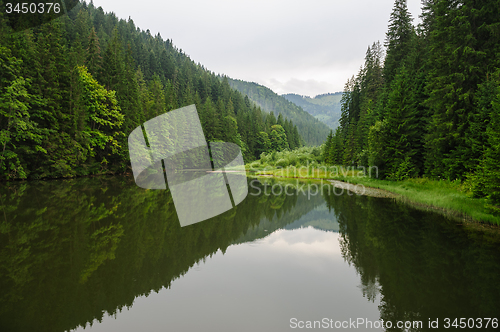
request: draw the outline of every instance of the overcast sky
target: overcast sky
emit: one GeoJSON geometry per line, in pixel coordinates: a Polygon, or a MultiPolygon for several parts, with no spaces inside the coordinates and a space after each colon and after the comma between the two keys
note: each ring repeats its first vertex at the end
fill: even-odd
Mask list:
{"type": "MultiPolygon", "coordinates": [[[[136,25],[144,30],[149,29],[153,35],[159,32],[164,39],[172,39],[175,46],[181,49],[195,61],[210,70],[230,77],[258,83],[267,86],[278,94],[295,93],[312,97],[324,93],[342,91],[346,80],[357,72],[363,63],[367,47],[377,40],[383,44],[394,0],[299,0],[255,0],[249,1],[227,0],[192,0],[172,1],[150,0],[133,1],[127,0],[94,0],[95,6],[102,6],[105,12],[113,12],[120,18],[126,19],[130,16],[136,25]]],[[[408,7],[416,23],[421,12],[420,0],[408,0],[408,7]]]]}

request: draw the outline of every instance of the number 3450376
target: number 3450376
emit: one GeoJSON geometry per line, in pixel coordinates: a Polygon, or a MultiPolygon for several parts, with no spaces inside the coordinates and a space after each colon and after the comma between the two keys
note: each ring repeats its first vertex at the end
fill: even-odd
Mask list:
{"type": "Polygon", "coordinates": [[[25,14],[29,13],[34,14],[39,13],[37,14],[52,13],[50,12],[56,13],[60,13],[61,8],[60,7],[60,3],[20,3],[14,4],[10,3],[6,3],[5,6],[7,14],[16,13],[20,13],[25,14]]]}

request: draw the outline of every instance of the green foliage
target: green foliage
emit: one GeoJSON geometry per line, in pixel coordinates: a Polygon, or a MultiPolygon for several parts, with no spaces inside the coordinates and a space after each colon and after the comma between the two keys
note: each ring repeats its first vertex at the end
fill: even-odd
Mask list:
{"type": "MultiPolygon", "coordinates": [[[[231,86],[245,95],[263,110],[273,115],[266,126],[270,127],[275,124],[273,120],[275,114],[281,115],[291,121],[297,126],[298,132],[307,145],[318,145],[322,143],[328,134],[329,130],[327,126],[302,109],[302,108],[289,101],[284,97],[278,95],[269,89],[258,84],[237,80],[229,79],[228,81],[231,86]]],[[[299,145],[294,146],[299,148],[299,145]]]]}
{"type": "Polygon", "coordinates": [[[463,1],[459,3],[447,0],[423,1],[423,23],[414,28],[405,0],[395,0],[394,8],[390,17],[386,41],[387,50],[382,69],[380,46],[375,42],[367,51],[364,65],[357,75],[347,81],[341,101],[341,116],[338,130],[326,139],[323,160],[328,164],[342,165],[377,166],[382,178],[397,180],[426,176],[433,178],[464,181],[474,197],[488,197],[491,209],[497,209],[499,203],[498,162],[500,161],[498,135],[500,124],[496,118],[499,113],[498,100],[500,57],[500,7],[498,1],[463,1]]]}
{"type": "Polygon", "coordinates": [[[285,131],[281,125],[274,125],[271,127],[271,131],[269,137],[271,144],[271,148],[276,151],[280,151],[285,149],[289,147],[285,131]]]}
{"type": "Polygon", "coordinates": [[[388,172],[388,176],[393,179],[402,179],[409,176],[417,176],[419,172],[414,163],[414,158],[420,147],[420,141],[421,133],[423,128],[419,128],[418,123],[416,110],[410,98],[412,90],[412,81],[404,65],[393,81],[386,108],[385,126],[382,132],[382,141],[386,143],[384,150],[384,154],[383,158],[388,172]]]}
{"type": "Polygon", "coordinates": [[[87,115],[87,121],[81,135],[86,139],[88,149],[93,157],[97,154],[102,155],[102,151],[108,150],[107,155],[117,154],[120,148],[117,137],[124,134],[119,130],[123,123],[124,117],[120,112],[115,95],[115,91],[108,91],[95,80],[84,66],[77,67],[79,78],[79,82],[82,90],[81,97],[79,104],[84,108],[87,115]]]}
{"type": "Polygon", "coordinates": [[[333,133],[331,130],[324,145],[323,152],[323,161],[328,164],[332,164],[333,162],[331,152],[333,148],[333,133]]]}
{"type": "Polygon", "coordinates": [[[431,176],[452,179],[463,179],[465,174],[473,170],[477,165],[474,156],[475,152],[467,138],[471,129],[469,119],[470,115],[476,113],[478,86],[486,80],[489,73],[500,67],[500,36],[498,32],[500,9],[497,1],[465,1],[459,6],[453,2],[441,0],[430,5],[429,11],[433,18],[428,40],[429,60],[427,64],[428,78],[426,89],[429,97],[425,102],[431,112],[430,126],[426,144],[427,150],[426,173],[431,176]]]}
{"type": "Polygon", "coordinates": [[[276,166],[282,167],[293,166],[297,167],[311,165],[314,163],[321,163],[323,158],[322,150],[324,150],[324,146],[319,147],[303,147],[293,150],[289,150],[287,149],[279,152],[275,151],[268,153],[262,153],[259,160],[247,165],[251,168],[261,168],[269,166],[273,167],[276,166]]]}
{"type": "Polygon", "coordinates": [[[269,135],[265,132],[259,132],[257,136],[257,139],[256,152],[259,153],[259,157],[262,153],[268,152],[267,151],[271,150],[271,142],[269,138],[269,135]]]}
{"type": "Polygon", "coordinates": [[[33,103],[37,102],[34,96],[30,95],[28,91],[30,82],[20,76],[20,72],[22,61],[11,56],[9,50],[0,46],[0,70],[3,74],[0,78],[0,150],[0,173],[3,173],[7,179],[26,178],[29,174],[29,169],[25,156],[34,154],[38,152],[43,153],[47,152],[41,145],[42,140],[46,131],[40,129],[37,124],[32,119],[29,111],[33,103]]]}
{"type": "Polygon", "coordinates": [[[124,172],[130,169],[127,135],[147,120],[179,107],[195,104],[208,141],[227,141],[239,145],[246,161],[255,160],[262,153],[273,149],[296,148],[301,146],[303,141],[295,124],[291,120],[293,113],[279,114],[278,119],[264,112],[241,93],[230,88],[228,77],[219,77],[193,61],[169,41],[137,28],[132,21],[119,19],[112,13],[105,14],[103,8],[82,2],[69,14],[36,28],[12,35],[4,20],[0,18],[0,180],[26,178],[30,179],[66,177],[93,174],[124,172]],[[283,129],[272,131],[272,125],[279,125],[283,129]],[[274,135],[274,147],[271,143],[270,135],[274,135]]]}
{"type": "Polygon", "coordinates": [[[418,171],[412,161],[410,156],[407,156],[404,161],[400,161],[398,164],[393,166],[387,178],[391,180],[395,180],[400,181],[405,179],[412,178],[418,175],[418,171]]]}
{"type": "Polygon", "coordinates": [[[318,95],[313,98],[307,96],[303,96],[295,94],[286,94],[282,96],[297,105],[320,121],[326,124],[330,128],[334,130],[338,127],[341,113],[340,102],[342,96],[342,92],[338,92],[336,93],[331,93],[318,95]]]}
{"type": "Polygon", "coordinates": [[[387,142],[385,142],[386,136],[383,134],[388,131],[386,130],[387,122],[385,121],[377,121],[374,125],[370,127],[368,142],[369,153],[368,162],[369,165],[378,167],[380,174],[382,177],[385,175],[386,165],[386,152],[385,147],[387,142]]]}
{"type": "Polygon", "coordinates": [[[398,69],[401,65],[406,57],[410,52],[410,44],[412,37],[413,28],[412,23],[412,19],[407,7],[407,0],[395,0],[394,7],[390,17],[388,31],[386,34],[386,40],[385,45],[387,48],[387,54],[384,63],[383,73],[386,85],[391,86],[392,81],[395,77],[398,69]]]}
{"type": "Polygon", "coordinates": [[[500,124],[500,86],[497,90],[497,96],[493,103],[493,110],[491,114],[491,120],[487,130],[489,146],[485,152],[484,166],[485,170],[485,185],[488,196],[492,201],[495,206],[494,209],[498,212],[500,212],[500,169],[499,165],[500,157],[500,130],[499,132],[500,124]]]}

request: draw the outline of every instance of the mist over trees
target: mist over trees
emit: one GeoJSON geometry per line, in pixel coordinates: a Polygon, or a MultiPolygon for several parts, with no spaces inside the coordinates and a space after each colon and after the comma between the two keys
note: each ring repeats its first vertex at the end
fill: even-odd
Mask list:
{"type": "Polygon", "coordinates": [[[328,137],[323,156],[325,161],[332,164],[377,166],[383,178],[396,180],[424,176],[437,179],[459,180],[471,186],[475,195],[479,197],[490,196],[495,204],[500,204],[500,171],[498,165],[500,158],[499,124],[500,110],[500,1],[473,1],[423,0],[422,24],[413,26],[405,0],[396,0],[390,18],[385,43],[385,58],[379,41],[368,46],[364,64],[357,75],[347,81],[342,99],[342,114],[339,128],[328,137]]]}

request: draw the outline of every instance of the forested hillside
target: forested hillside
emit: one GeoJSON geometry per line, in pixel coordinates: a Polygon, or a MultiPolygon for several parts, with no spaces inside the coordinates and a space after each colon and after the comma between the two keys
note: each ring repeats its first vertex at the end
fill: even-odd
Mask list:
{"type": "Polygon", "coordinates": [[[0,179],[53,178],[127,171],[130,166],[127,143],[127,138],[131,131],[146,121],[170,110],[196,103],[207,141],[232,141],[241,147],[246,161],[254,160],[263,152],[299,147],[302,140],[295,125],[286,117],[269,115],[251,103],[248,98],[231,88],[228,82],[191,60],[188,55],[174,46],[172,41],[139,29],[130,18],[126,21],[84,2],[77,5],[69,14],[37,27],[14,33],[8,25],[7,18],[0,13],[0,179]]]}
{"type": "Polygon", "coordinates": [[[331,93],[318,95],[313,98],[307,96],[303,96],[295,94],[284,94],[283,97],[297,105],[320,121],[326,124],[330,128],[334,130],[339,126],[339,121],[341,114],[341,110],[340,101],[342,96],[342,92],[337,92],[335,93],[331,93]]]}
{"type": "Polygon", "coordinates": [[[238,80],[230,79],[228,84],[250,98],[253,102],[267,112],[272,112],[275,114],[280,114],[286,118],[290,119],[297,126],[299,133],[302,137],[307,145],[314,146],[323,143],[328,134],[329,130],[327,126],[306,112],[300,107],[289,101],[285,98],[275,93],[267,87],[254,83],[238,80]]]}
{"type": "Polygon", "coordinates": [[[500,0],[470,1],[428,0],[424,2],[421,26],[414,27],[405,0],[396,0],[386,36],[386,56],[382,59],[382,46],[378,42],[368,47],[364,65],[358,74],[347,82],[342,99],[342,115],[339,128],[327,139],[324,158],[327,162],[333,164],[378,166],[382,177],[395,180],[424,176],[437,179],[460,180],[478,197],[489,196],[496,205],[500,205],[500,74],[500,0]]]}

